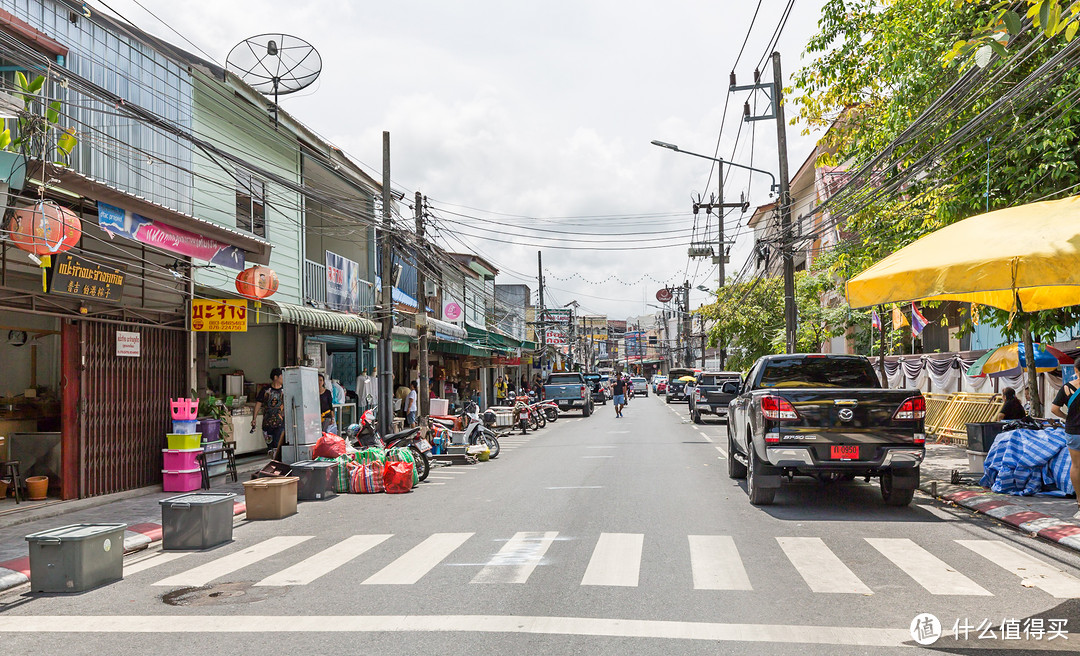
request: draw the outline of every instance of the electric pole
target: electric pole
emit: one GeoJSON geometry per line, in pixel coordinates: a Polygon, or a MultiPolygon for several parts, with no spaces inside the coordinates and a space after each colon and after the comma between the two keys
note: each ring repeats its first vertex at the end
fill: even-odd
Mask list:
{"type": "Polygon", "coordinates": [[[425,250],[424,199],[418,190],[415,197],[416,267],[417,267],[416,296],[418,305],[416,326],[418,331],[419,341],[418,368],[419,368],[418,385],[419,415],[424,418],[429,414],[430,404],[428,369],[428,338],[426,308],[426,277],[424,268],[425,260],[425,250]]]}
{"type": "Polygon", "coordinates": [[[777,141],[779,164],[780,203],[782,235],[781,243],[783,260],[785,333],[786,351],[790,355],[796,351],[796,332],[797,312],[795,297],[792,226],[786,130],[786,124],[784,112],[780,52],[772,52],[773,72],[774,106],[777,129],[777,141]]]}
{"type": "Polygon", "coordinates": [[[689,301],[690,285],[689,281],[685,281],[682,287],[683,313],[681,318],[682,330],[684,339],[681,345],[683,349],[683,358],[685,366],[693,368],[693,362],[691,340],[692,327],[689,310],[690,300],[689,301]]]}
{"type": "Polygon", "coordinates": [[[538,296],[539,304],[539,310],[536,323],[540,330],[541,344],[540,367],[542,377],[544,370],[544,359],[546,355],[546,347],[547,343],[546,338],[547,327],[544,309],[544,280],[542,268],[542,252],[538,250],[538,286],[539,292],[538,296]]]}
{"type": "Polygon", "coordinates": [[[390,133],[384,130],[383,135],[382,226],[381,259],[382,284],[381,303],[382,318],[381,335],[378,345],[378,425],[381,435],[387,435],[392,432],[393,404],[392,344],[393,316],[392,283],[391,279],[392,257],[391,179],[390,170],[390,133]]]}

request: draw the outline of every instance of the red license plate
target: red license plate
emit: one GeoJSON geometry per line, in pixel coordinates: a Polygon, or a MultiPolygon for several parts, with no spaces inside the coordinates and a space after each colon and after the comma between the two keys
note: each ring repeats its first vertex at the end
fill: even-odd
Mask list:
{"type": "Polygon", "coordinates": [[[858,453],[859,447],[856,445],[835,445],[830,447],[830,455],[831,459],[851,460],[857,460],[859,456],[858,453]]]}

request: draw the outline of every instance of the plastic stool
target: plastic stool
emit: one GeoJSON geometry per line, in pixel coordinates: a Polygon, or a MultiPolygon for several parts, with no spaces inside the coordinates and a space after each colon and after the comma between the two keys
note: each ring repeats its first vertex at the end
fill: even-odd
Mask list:
{"type": "Polygon", "coordinates": [[[11,479],[14,490],[14,496],[17,504],[21,503],[21,494],[20,489],[22,484],[19,461],[4,461],[0,463],[0,477],[7,477],[11,479]]]}

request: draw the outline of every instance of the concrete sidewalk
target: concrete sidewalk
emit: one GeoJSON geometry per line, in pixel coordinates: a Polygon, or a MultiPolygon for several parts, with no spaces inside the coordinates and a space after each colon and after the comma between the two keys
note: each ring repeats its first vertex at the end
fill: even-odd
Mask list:
{"type": "MultiPolygon", "coordinates": [[[[127,523],[124,544],[125,553],[140,550],[162,539],[160,500],[176,496],[176,492],[162,492],[159,486],[117,494],[32,507],[24,511],[8,513],[0,517],[0,592],[28,583],[30,571],[28,548],[25,536],[38,532],[73,524],[94,523],[127,523]]],[[[263,457],[237,463],[238,482],[231,482],[225,476],[212,479],[211,492],[235,492],[234,515],[242,515],[245,511],[243,481],[249,479],[251,473],[260,470],[268,460],[263,457]]]]}
{"type": "Polygon", "coordinates": [[[981,475],[975,474],[963,478],[975,480],[975,484],[952,484],[952,472],[956,470],[963,474],[969,470],[966,448],[942,444],[926,444],[926,457],[921,468],[921,489],[931,495],[997,519],[1025,532],[1080,551],[1080,521],[1072,519],[1078,508],[1076,499],[1038,496],[1026,497],[995,493],[976,484],[981,475]]]}

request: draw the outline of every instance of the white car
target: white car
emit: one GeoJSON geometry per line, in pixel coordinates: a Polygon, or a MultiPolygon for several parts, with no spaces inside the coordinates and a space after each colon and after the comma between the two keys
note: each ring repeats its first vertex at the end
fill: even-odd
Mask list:
{"type": "Polygon", "coordinates": [[[635,396],[640,395],[645,397],[649,397],[649,388],[648,381],[643,377],[631,377],[630,381],[633,386],[633,391],[635,396]]]}

